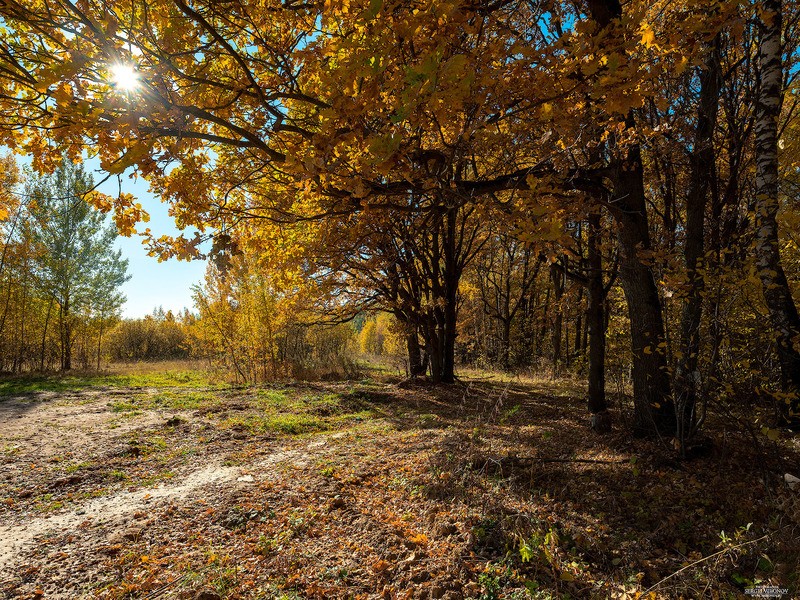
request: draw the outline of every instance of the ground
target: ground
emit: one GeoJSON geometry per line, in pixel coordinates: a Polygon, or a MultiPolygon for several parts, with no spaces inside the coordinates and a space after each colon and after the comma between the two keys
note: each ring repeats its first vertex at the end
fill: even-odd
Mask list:
{"type": "Polygon", "coordinates": [[[800,459],[796,437],[747,431],[732,417],[710,423],[696,457],[680,461],[666,444],[633,439],[619,419],[623,407],[616,404],[617,427],[611,436],[594,435],[587,425],[582,382],[468,377],[455,386],[433,387],[377,375],[359,381],[270,385],[244,387],[215,382],[199,371],[152,370],[144,375],[0,380],[0,595],[9,598],[481,598],[740,598],[748,588],[771,585],[784,589],[787,598],[798,592],[800,495],[782,485],[783,472],[797,473],[800,459]]]}

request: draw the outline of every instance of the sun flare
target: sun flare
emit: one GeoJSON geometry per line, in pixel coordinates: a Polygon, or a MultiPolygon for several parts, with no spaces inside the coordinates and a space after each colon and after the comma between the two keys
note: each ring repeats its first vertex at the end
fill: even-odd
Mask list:
{"type": "Polygon", "coordinates": [[[139,75],[133,66],[125,64],[117,64],[111,66],[109,70],[113,84],[119,89],[125,91],[133,91],[139,84],[139,75]]]}

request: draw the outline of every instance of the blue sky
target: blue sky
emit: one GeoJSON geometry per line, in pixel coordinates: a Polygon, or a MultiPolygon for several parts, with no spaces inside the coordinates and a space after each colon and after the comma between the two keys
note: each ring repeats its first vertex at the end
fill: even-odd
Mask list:
{"type": "MultiPolygon", "coordinates": [[[[129,261],[129,272],[131,279],[122,286],[122,291],[128,299],[122,309],[123,318],[141,317],[151,313],[156,306],[176,312],[186,307],[192,309],[191,286],[202,281],[206,266],[205,261],[180,261],[173,259],[159,263],[156,258],[149,257],[140,237],[136,236],[129,238],[119,237],[117,246],[129,261]]],[[[126,173],[122,178],[122,191],[132,193],[150,215],[151,221],[140,228],[149,227],[156,236],[179,233],[173,220],[169,217],[166,206],[149,192],[147,182],[142,179],[129,179],[126,173]]],[[[118,179],[112,178],[98,187],[99,191],[115,196],[119,193],[118,179]]],[[[86,162],[87,171],[91,172],[97,182],[106,175],[99,170],[95,161],[90,160],[86,162]]]]}

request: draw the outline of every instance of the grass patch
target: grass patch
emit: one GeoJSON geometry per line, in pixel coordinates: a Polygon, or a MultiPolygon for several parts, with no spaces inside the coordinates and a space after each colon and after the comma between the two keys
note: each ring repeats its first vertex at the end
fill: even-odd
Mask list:
{"type": "Polygon", "coordinates": [[[90,466],[90,462],[80,462],[82,463],[72,464],[65,468],[65,472],[69,474],[74,473],[82,469],[84,469],[90,466]]]}
{"type": "Polygon", "coordinates": [[[36,502],[35,507],[37,511],[45,513],[59,510],[64,507],[64,502],[60,500],[53,500],[54,496],[52,493],[48,493],[41,496],[36,502]]]}
{"type": "Polygon", "coordinates": [[[252,434],[261,434],[271,432],[295,435],[327,430],[328,426],[324,421],[312,416],[301,414],[279,414],[275,415],[261,414],[242,417],[228,418],[220,424],[224,428],[240,429],[244,428],[252,434]]]}
{"type": "Polygon", "coordinates": [[[366,421],[376,417],[375,413],[364,401],[354,404],[352,396],[338,393],[308,393],[308,389],[300,389],[296,391],[289,389],[267,389],[263,388],[255,391],[257,414],[252,412],[225,418],[219,424],[221,428],[244,429],[253,434],[273,433],[295,435],[325,431],[346,426],[354,422],[366,421]]]}
{"type": "Polygon", "coordinates": [[[148,488],[154,487],[157,485],[175,477],[175,473],[170,471],[166,471],[147,476],[137,480],[131,480],[133,483],[132,489],[135,489],[139,487],[148,488]]]}
{"type": "Polygon", "coordinates": [[[214,393],[210,392],[182,391],[169,391],[157,394],[151,397],[150,402],[154,408],[165,408],[177,410],[195,410],[201,407],[216,403],[218,399],[214,393]]]}
{"type": "Polygon", "coordinates": [[[170,369],[168,363],[163,370],[125,373],[82,373],[14,376],[0,378],[0,397],[45,392],[60,392],[79,391],[93,388],[158,387],[190,388],[203,387],[222,387],[218,384],[211,381],[211,374],[200,370],[170,369]]]}
{"type": "Polygon", "coordinates": [[[306,415],[288,414],[283,414],[271,418],[266,421],[266,425],[269,430],[290,434],[298,434],[324,430],[328,428],[324,422],[315,417],[306,415]]]}
{"type": "Polygon", "coordinates": [[[283,390],[261,388],[256,391],[256,395],[259,405],[265,408],[274,408],[284,406],[289,400],[286,394],[283,390]]]}
{"type": "Polygon", "coordinates": [[[14,456],[20,452],[20,448],[18,445],[6,444],[3,449],[3,453],[8,456],[14,456]]]}
{"type": "Polygon", "coordinates": [[[135,404],[131,402],[127,401],[115,401],[110,403],[110,406],[113,412],[131,412],[138,411],[139,407],[135,404]]]}

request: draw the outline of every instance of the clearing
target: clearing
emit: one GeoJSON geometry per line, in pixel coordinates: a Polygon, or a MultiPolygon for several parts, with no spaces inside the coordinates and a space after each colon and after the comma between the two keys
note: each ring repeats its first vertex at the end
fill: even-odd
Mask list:
{"type": "Polygon", "coordinates": [[[672,451],[651,442],[632,439],[624,425],[608,437],[594,435],[585,424],[583,386],[575,382],[477,379],[441,388],[381,378],[356,381],[240,387],[215,383],[194,372],[177,371],[145,376],[0,381],[0,593],[8,598],[217,598],[539,598],[680,597],[739,598],[747,587],[773,585],[797,592],[800,492],[785,489],[781,474],[800,464],[797,438],[769,439],[748,434],[734,416],[708,425],[706,444],[692,460],[677,462],[672,451]]]}

